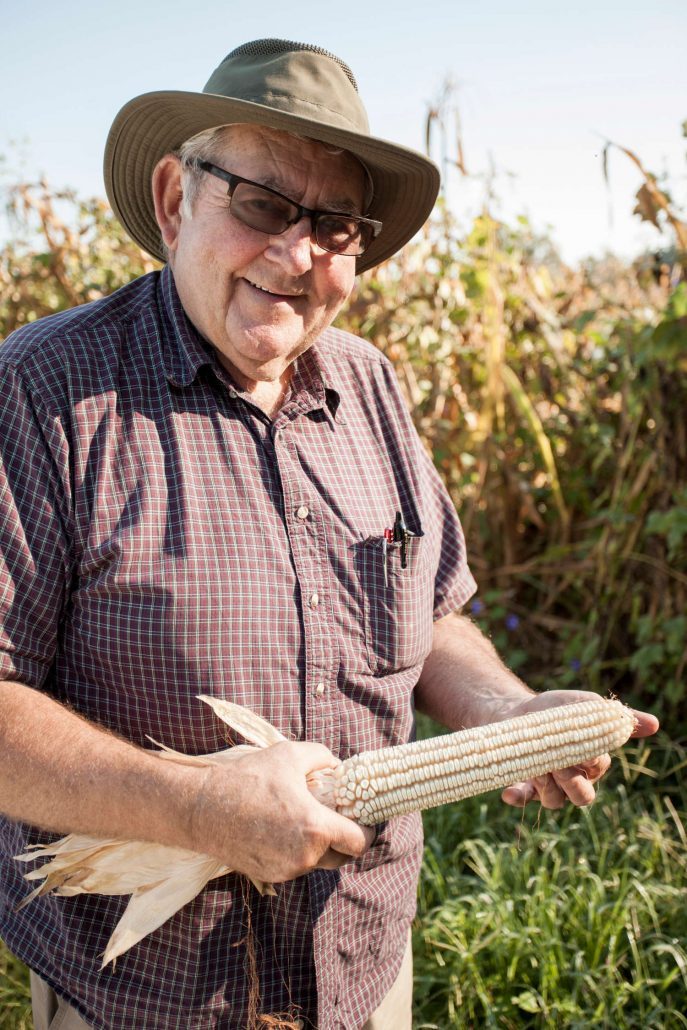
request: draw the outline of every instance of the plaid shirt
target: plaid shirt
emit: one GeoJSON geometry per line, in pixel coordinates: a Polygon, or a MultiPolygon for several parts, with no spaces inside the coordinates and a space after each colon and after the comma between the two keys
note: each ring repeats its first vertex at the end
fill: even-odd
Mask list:
{"type": "MultiPolygon", "coordinates": [[[[297,361],[288,398],[271,421],[235,385],[183,313],[169,269],[139,279],[102,301],[39,321],[15,333],[0,350],[0,675],[38,688],[146,748],[148,735],[179,750],[197,754],[226,746],[223,726],[195,697],[200,693],[221,695],[257,711],[293,740],[319,740],[339,756],[409,740],[413,734],[413,690],[432,640],[432,620],[460,608],[474,591],[457,514],[411,423],[391,365],[376,348],[331,328],[297,361]],[[384,569],[383,534],[399,510],[412,532],[406,569],[391,544],[384,569]]],[[[317,871],[277,887],[277,896],[262,898],[236,874],[218,878],[163,926],[101,972],[99,957],[128,899],[87,896],[37,899],[19,914],[14,909],[29,889],[12,857],[49,834],[4,819],[0,824],[0,931],[11,950],[36,971],[96,1029],[244,1028],[247,1017],[246,929],[250,914],[263,1013],[288,1013],[324,1030],[359,1028],[380,1002],[397,975],[414,911],[422,844],[420,816],[408,816],[386,824],[366,857],[337,871],[317,871]]]]}

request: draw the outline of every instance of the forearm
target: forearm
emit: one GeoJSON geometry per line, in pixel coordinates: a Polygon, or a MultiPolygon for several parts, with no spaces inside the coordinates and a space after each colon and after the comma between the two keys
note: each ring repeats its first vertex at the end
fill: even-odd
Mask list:
{"type": "MultiPolygon", "coordinates": [[[[506,668],[489,641],[471,621],[461,616],[451,615],[435,623],[433,648],[425,663],[415,694],[416,707],[452,730],[487,724],[534,711],[585,700],[594,695],[578,690],[549,690],[537,695],[506,668]]],[[[609,768],[609,755],[602,755],[573,768],[560,770],[508,788],[502,793],[503,800],[517,807],[537,798],[545,808],[559,808],[568,800],[577,805],[588,805],[595,797],[594,785],[609,768]]],[[[656,732],[659,722],[649,713],[634,712],[637,723],[633,736],[644,737],[656,732]]]]}
{"type": "Polygon", "coordinates": [[[318,743],[286,742],[244,755],[221,765],[193,766],[161,758],[89,723],[42,693],[15,683],[0,682],[0,752],[5,757],[0,766],[0,810],[9,816],[61,834],[73,832],[96,837],[146,841],[180,847],[217,857],[229,867],[266,882],[290,879],[318,866],[335,868],[366,850],[374,835],[316,801],[306,786],[308,773],[337,763],[329,751],[318,743]]]}
{"type": "Polygon", "coordinates": [[[492,644],[469,619],[458,615],[450,615],[435,623],[432,651],[426,660],[415,693],[416,708],[454,731],[511,717],[518,705],[532,697],[534,693],[503,664],[492,644]]]}
{"type": "Polygon", "coordinates": [[[96,836],[145,840],[191,848],[191,827],[194,799],[200,787],[203,770],[166,761],[89,722],[40,692],[14,682],[0,682],[0,749],[4,759],[0,767],[0,810],[6,815],[59,833],[78,832],[96,836]]]}

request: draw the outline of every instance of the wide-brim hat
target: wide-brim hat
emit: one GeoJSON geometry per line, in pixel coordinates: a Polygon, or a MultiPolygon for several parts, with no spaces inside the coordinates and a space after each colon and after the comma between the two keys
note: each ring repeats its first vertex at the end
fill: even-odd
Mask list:
{"type": "Polygon", "coordinates": [[[143,249],[160,260],[166,260],[155,216],[151,185],[153,168],[165,154],[177,151],[183,142],[205,129],[233,123],[248,123],[290,132],[347,150],[361,161],[371,177],[373,193],[365,215],[383,222],[382,232],[357,260],[357,271],[364,271],[394,254],[421,228],[432,210],[441,180],[434,162],[413,150],[370,135],[367,116],[352,72],[343,61],[322,48],[284,40],[266,39],[245,44],[232,51],[212,74],[202,92],[164,91],[143,94],[128,102],[116,116],[107,139],[104,163],[105,186],[110,204],[129,235],[143,249]]]}

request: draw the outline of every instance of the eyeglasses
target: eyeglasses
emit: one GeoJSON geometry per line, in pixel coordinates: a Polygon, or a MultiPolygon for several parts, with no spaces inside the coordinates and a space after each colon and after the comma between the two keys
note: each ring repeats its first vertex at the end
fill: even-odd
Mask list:
{"type": "Polygon", "coordinates": [[[311,220],[312,228],[318,247],[330,253],[353,256],[361,256],[382,230],[382,222],[356,215],[313,210],[298,204],[271,188],[238,176],[204,160],[199,160],[195,163],[202,170],[228,183],[229,207],[231,214],[248,227],[270,235],[280,235],[307,215],[311,220]]]}

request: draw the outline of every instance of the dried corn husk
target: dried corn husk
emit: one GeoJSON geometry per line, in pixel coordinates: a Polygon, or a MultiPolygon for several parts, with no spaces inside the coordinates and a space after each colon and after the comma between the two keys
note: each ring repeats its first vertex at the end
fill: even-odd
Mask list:
{"type": "MultiPolygon", "coordinates": [[[[158,928],[198,894],[209,881],[233,870],[215,858],[185,849],[148,842],[95,838],[88,835],[70,834],[53,843],[33,846],[16,858],[22,863],[47,858],[53,859],[25,874],[25,879],[43,881],[19,904],[19,910],[38,897],[50,893],[61,896],[72,896],[82,893],[132,896],[109,941],[103,956],[103,967],[158,928]]],[[[277,729],[249,710],[214,697],[203,697],[221,719],[252,743],[233,747],[213,754],[189,756],[159,744],[161,758],[194,765],[223,764],[257,748],[266,747],[286,739],[277,729]]],[[[274,888],[269,884],[254,880],[254,885],[262,894],[275,894],[274,888]]]]}
{"type": "MultiPolygon", "coordinates": [[[[596,698],[447,736],[353,756],[337,767],[314,771],[308,778],[308,787],[319,801],[368,826],[399,814],[474,795],[518,779],[527,779],[563,765],[573,765],[623,745],[635,727],[635,717],[619,702],[596,698]]],[[[47,893],[68,896],[84,893],[132,896],[103,954],[103,966],[112,961],[157,928],[198,894],[209,880],[233,871],[217,859],[180,848],[142,842],[97,839],[72,833],[53,844],[35,846],[17,858],[24,862],[51,856],[51,861],[25,874],[27,880],[43,880],[19,906],[47,893]]],[[[252,743],[208,755],[188,756],[158,744],[161,758],[195,765],[222,764],[257,748],[268,747],[286,739],[278,730],[249,710],[222,699],[201,696],[217,716],[252,743]]],[[[270,884],[253,881],[261,893],[275,893],[270,884]]]]}

